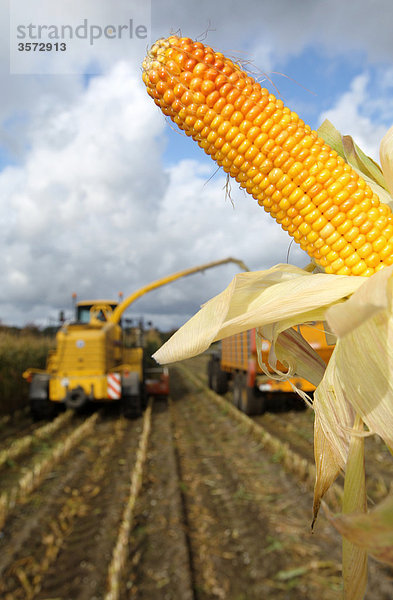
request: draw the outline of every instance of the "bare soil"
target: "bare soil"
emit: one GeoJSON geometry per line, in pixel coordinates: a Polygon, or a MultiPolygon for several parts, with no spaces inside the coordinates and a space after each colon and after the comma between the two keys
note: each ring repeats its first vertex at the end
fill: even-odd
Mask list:
{"type": "MultiPolygon", "coordinates": [[[[134,550],[129,559],[135,566],[128,582],[129,598],[145,599],[152,598],[176,599],[191,597],[200,600],[223,598],[233,600],[256,600],[261,598],[288,599],[337,599],[341,597],[341,540],[322,516],[313,535],[310,529],[312,498],[310,492],[281,468],[276,459],[249,437],[242,427],[206,399],[203,389],[198,390],[178,372],[172,374],[172,403],[170,408],[174,445],[168,443],[169,436],[164,406],[160,407],[161,419],[156,421],[147,471],[153,479],[146,479],[143,493],[138,503],[138,525],[134,532],[134,550]],[[166,493],[164,502],[162,492],[175,477],[168,474],[169,464],[179,476],[178,493],[166,493]],[[174,540],[182,541],[184,562],[183,567],[167,544],[174,540]],[[185,540],[179,533],[181,515],[171,520],[179,505],[183,507],[185,540]],[[189,574],[189,583],[180,576],[179,569],[183,575],[189,574]],[[158,526],[155,515],[157,511],[162,515],[158,526]],[[190,567],[185,569],[186,556],[190,559],[190,567]],[[160,458],[156,452],[156,447],[161,449],[160,458]],[[173,465],[172,452],[178,466],[173,465]]],[[[368,599],[387,599],[393,596],[391,572],[372,563],[368,599]]],[[[296,415],[301,420],[311,421],[304,413],[291,413],[286,416],[296,415]]]]}
{"type": "MultiPolygon", "coordinates": [[[[171,400],[156,399],[153,406],[152,424],[141,492],[134,508],[133,524],[119,595],[119,600],[287,600],[338,600],[341,596],[341,541],[322,514],[314,534],[310,530],[312,498],[309,490],[281,467],[279,461],[250,436],[247,430],[209,399],[202,385],[198,388],[177,368],[171,370],[171,400]]],[[[115,414],[108,414],[99,420],[95,429],[62,463],[56,466],[37,491],[30,495],[26,502],[17,504],[0,535],[0,597],[5,600],[103,600],[107,589],[107,572],[126,500],[141,430],[141,420],[128,421],[115,414]]],[[[297,445],[297,451],[307,453],[312,449],[312,419],[307,411],[280,414],[281,421],[268,414],[263,417],[278,436],[297,445]]],[[[393,596],[392,571],[371,562],[367,600],[390,600],[393,596]]],[[[201,372],[201,362],[193,362],[194,373],[201,372]]],[[[383,471],[384,487],[389,473],[383,471]]]]}

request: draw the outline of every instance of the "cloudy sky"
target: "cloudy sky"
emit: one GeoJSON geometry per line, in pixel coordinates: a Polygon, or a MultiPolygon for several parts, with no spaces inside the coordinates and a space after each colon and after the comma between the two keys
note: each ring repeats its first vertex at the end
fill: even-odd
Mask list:
{"type": "MultiPolygon", "coordinates": [[[[60,309],[70,309],[73,291],[81,298],[115,298],[120,290],[126,295],[168,273],[229,256],[240,258],[256,271],[286,260],[302,266],[307,260],[275,222],[233,183],[232,190],[233,205],[224,193],[225,177],[191,140],[175,131],[147,96],[141,78],[141,65],[147,44],[172,32],[205,39],[209,45],[230,55],[253,61],[254,69],[266,75],[266,85],[315,129],[328,117],[342,133],[351,134],[363,149],[377,160],[380,139],[393,122],[393,38],[391,30],[393,7],[391,0],[219,0],[152,0],[151,9],[145,0],[80,0],[67,0],[68,12],[64,13],[64,0],[0,0],[1,20],[0,95],[0,253],[0,320],[5,324],[53,323],[60,309]],[[130,18],[147,27],[147,39],[82,40],[62,54],[48,51],[36,57],[17,50],[17,45],[16,26],[42,22],[47,6],[66,22],[111,24],[128,23],[130,18]],[[36,16],[27,12],[27,4],[37,10],[36,16]]],[[[126,316],[143,316],[165,330],[180,325],[198,309],[199,305],[226,286],[238,269],[232,264],[176,282],[138,300],[126,316]]]]}

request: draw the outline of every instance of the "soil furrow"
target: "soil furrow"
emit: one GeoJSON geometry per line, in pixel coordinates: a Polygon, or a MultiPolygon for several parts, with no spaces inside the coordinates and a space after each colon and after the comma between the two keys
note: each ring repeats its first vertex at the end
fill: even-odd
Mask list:
{"type": "MultiPolygon", "coordinates": [[[[97,424],[49,471],[37,489],[15,504],[0,535],[0,597],[5,600],[102,600],[108,592],[108,576],[118,539],[126,551],[126,561],[121,564],[116,585],[119,600],[294,600],[338,600],[341,596],[341,540],[321,512],[314,535],[310,530],[312,499],[308,476],[303,483],[285,467],[286,463],[279,451],[281,440],[312,461],[312,420],[309,412],[267,413],[256,420],[276,437],[277,444],[269,443],[270,435],[259,436],[260,427],[223,401],[218,401],[205,389],[206,373],[200,374],[206,360],[202,357],[186,363],[192,365],[192,375],[179,366],[171,369],[171,401],[155,400],[152,411],[150,436],[141,435],[150,407],[142,420],[128,421],[107,407],[97,424]],[[130,484],[137,476],[139,497],[132,505],[132,532],[122,530],[126,508],[131,505],[130,484]],[[143,459],[143,469],[135,468],[143,459]]],[[[1,475],[6,486],[38,460],[50,455],[52,445],[78,428],[78,417],[67,430],[60,429],[53,437],[33,444],[22,460],[3,468],[1,475]]],[[[393,596],[392,570],[372,562],[370,566],[370,579],[366,600],[390,600],[393,596]]],[[[385,456],[378,444],[374,444],[377,449],[385,478],[385,456]]],[[[387,485],[384,478],[380,483],[381,493],[386,493],[387,485]]]]}
{"type": "MultiPolygon", "coordinates": [[[[323,549],[317,546],[309,528],[309,500],[259,446],[242,433],[241,429],[213,406],[208,406],[203,397],[203,392],[189,393],[183,386],[182,401],[176,404],[178,427],[182,432],[181,449],[182,468],[187,486],[187,499],[192,525],[191,537],[197,559],[195,566],[200,575],[198,597],[202,600],[213,598],[260,598],[265,597],[286,598],[290,586],[294,598],[313,598],[317,588],[321,599],[337,598],[340,553],[330,554],[327,563],[323,560],[323,549]],[[299,573],[285,581],[285,574],[301,569],[299,573]],[[296,539],[300,536],[304,538],[300,553],[296,539]],[[230,574],[235,571],[236,577],[230,574]]],[[[336,547],[332,542],[330,551],[336,547]]]]}
{"type": "MultiPolygon", "coordinates": [[[[263,427],[267,432],[280,439],[288,442],[294,451],[309,461],[314,462],[313,447],[313,429],[314,417],[312,409],[308,408],[304,410],[284,410],[281,401],[274,401],[274,394],[268,403],[268,410],[262,415],[253,416],[252,419],[263,427]]],[[[393,474],[393,462],[389,451],[381,439],[375,435],[365,438],[367,486],[368,494],[371,505],[380,501],[390,493],[393,474]]],[[[200,380],[203,385],[207,386],[207,368],[208,354],[183,362],[187,369],[200,380]]],[[[232,389],[224,396],[230,404],[232,400],[232,389]]],[[[343,479],[339,478],[338,482],[343,486],[343,479]]]]}
{"type": "Polygon", "coordinates": [[[139,435],[138,423],[121,419],[116,421],[110,420],[99,424],[96,434],[86,438],[80,446],[70,454],[66,462],[58,466],[56,470],[40,489],[32,495],[29,501],[11,521],[3,536],[14,541],[15,549],[8,565],[4,570],[1,590],[5,598],[48,598],[52,595],[63,598],[92,600],[96,588],[101,589],[105,584],[106,571],[116,534],[130,472],[135,455],[135,450],[139,435]],[[36,505],[42,508],[35,514],[36,505]]]}
{"type": "Polygon", "coordinates": [[[192,585],[192,576],[184,521],[184,517],[170,414],[166,400],[155,400],[152,421],[152,429],[147,458],[143,488],[136,505],[133,530],[130,542],[130,551],[123,586],[121,599],[156,600],[194,600],[192,585]]]}
{"type": "MultiPolygon", "coordinates": [[[[272,456],[268,456],[261,446],[251,440],[244,428],[230,421],[225,413],[209,403],[202,390],[193,393],[190,385],[180,380],[182,402],[175,404],[178,417],[178,427],[182,432],[181,452],[182,468],[186,478],[188,506],[193,527],[191,538],[195,547],[194,555],[200,557],[194,566],[199,573],[202,586],[198,597],[202,600],[219,597],[256,599],[263,597],[286,598],[337,598],[341,584],[340,580],[341,544],[338,537],[322,516],[319,520],[316,533],[312,536],[310,529],[311,494],[300,484],[281,469],[272,456]],[[237,577],[229,575],[233,569],[237,577]]],[[[391,598],[393,589],[390,574],[372,564],[370,586],[366,599],[391,598]]]]}

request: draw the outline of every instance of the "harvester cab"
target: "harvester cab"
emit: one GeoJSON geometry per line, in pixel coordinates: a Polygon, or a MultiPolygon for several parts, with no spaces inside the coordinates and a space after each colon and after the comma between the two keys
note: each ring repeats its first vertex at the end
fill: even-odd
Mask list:
{"type": "Polygon", "coordinates": [[[81,323],[89,323],[97,325],[108,321],[112,315],[114,310],[118,306],[118,302],[106,301],[81,301],[76,304],[76,322],[81,323]]]}

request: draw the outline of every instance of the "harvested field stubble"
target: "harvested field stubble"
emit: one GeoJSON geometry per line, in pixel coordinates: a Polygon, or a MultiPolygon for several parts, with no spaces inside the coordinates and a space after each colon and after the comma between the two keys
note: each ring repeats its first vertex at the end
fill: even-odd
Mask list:
{"type": "MultiPolygon", "coordinates": [[[[340,539],[322,515],[313,535],[310,530],[312,498],[307,463],[300,461],[301,470],[292,473],[276,439],[285,436],[280,441],[289,457],[296,431],[302,431],[305,448],[310,418],[306,413],[295,413],[297,427],[277,429],[276,433],[258,437],[258,424],[243,416],[221,398],[217,402],[197,378],[198,367],[190,377],[186,368],[171,368],[171,400],[156,400],[141,420],[127,421],[115,411],[102,412],[92,428],[88,417],[83,436],[78,433],[80,418],[51,433],[75,441],[36,482],[35,489],[26,490],[23,498],[17,496],[5,522],[0,539],[0,597],[6,600],[47,600],[51,599],[100,600],[106,597],[122,600],[258,600],[265,598],[280,600],[337,600],[341,597],[340,539]]],[[[372,564],[367,600],[390,600],[393,596],[392,573],[372,564]]],[[[5,481],[17,469],[5,463],[2,469],[5,481]]],[[[31,463],[20,455],[20,467],[31,463]]],[[[290,413],[279,418],[291,419],[290,413]]],[[[294,453],[302,450],[300,442],[294,453]]]]}

